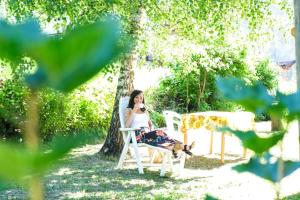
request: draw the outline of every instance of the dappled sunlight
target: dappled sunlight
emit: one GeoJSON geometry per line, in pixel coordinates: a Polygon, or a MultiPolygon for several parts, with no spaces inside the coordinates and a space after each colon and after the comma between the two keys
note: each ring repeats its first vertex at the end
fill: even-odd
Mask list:
{"type": "Polygon", "coordinates": [[[151,181],[143,179],[134,179],[126,181],[125,182],[126,186],[128,184],[132,186],[137,185],[141,185],[154,186],[155,184],[155,182],[153,181],[151,181]]]}
{"type": "MultiPolygon", "coordinates": [[[[59,176],[70,175],[74,173],[75,172],[79,172],[77,171],[69,169],[71,168],[60,168],[58,172],[52,174],[55,175],[59,176]]],[[[83,171],[79,171],[80,172],[81,172],[83,171]]]]}
{"type": "MultiPolygon", "coordinates": [[[[208,149],[207,143],[204,139],[196,142],[200,149],[200,155],[196,155],[187,159],[185,167],[180,176],[177,173],[178,164],[175,164],[173,175],[169,171],[166,177],[159,177],[159,168],[144,168],[144,174],[139,174],[134,163],[126,163],[123,169],[116,170],[117,161],[108,161],[100,157],[98,153],[102,145],[87,145],[73,150],[64,161],[63,165],[58,166],[45,176],[45,191],[46,199],[134,199],[150,199],[155,197],[169,199],[202,199],[207,193],[224,200],[241,199],[245,200],[249,199],[274,199],[275,195],[275,189],[271,183],[249,173],[238,173],[232,170],[233,166],[247,161],[250,153],[245,160],[240,153],[233,145],[241,145],[237,143],[232,143],[233,137],[228,137],[227,153],[225,153],[225,163],[221,164],[219,151],[217,146],[213,154],[202,153],[201,149],[208,149]],[[264,191],[262,195],[260,191],[264,191]]],[[[300,192],[299,188],[296,184],[300,178],[300,170],[283,179],[281,186],[282,190],[282,196],[289,196],[300,192]]],[[[11,193],[18,195],[19,199],[25,199],[26,194],[21,190],[15,190],[11,193]]],[[[11,196],[8,189],[6,196],[11,196]]],[[[202,134],[200,138],[204,138],[206,134],[202,134]]]]}
{"type": "Polygon", "coordinates": [[[70,152],[70,155],[72,155],[72,157],[77,157],[85,155],[93,155],[98,152],[99,152],[100,148],[101,150],[102,144],[100,146],[100,144],[98,145],[86,145],[80,148],[77,148],[70,152]]]}
{"type": "MultiPolygon", "coordinates": [[[[46,175],[45,185],[46,199],[149,199],[158,198],[165,199],[201,199],[208,193],[223,200],[232,200],[274,199],[275,195],[275,191],[271,183],[249,173],[242,173],[240,174],[230,168],[233,166],[245,161],[238,155],[226,154],[225,164],[221,164],[218,154],[191,157],[187,160],[186,165],[180,176],[176,175],[176,166],[175,164],[174,174],[167,173],[166,177],[159,177],[159,168],[145,168],[144,174],[138,174],[136,167],[132,164],[126,164],[124,168],[119,170],[115,169],[117,162],[107,161],[99,158],[99,155],[90,153],[99,151],[99,145],[85,145],[87,146],[75,149],[69,157],[65,161],[64,165],[53,170],[46,175]]],[[[300,170],[282,180],[282,196],[292,195],[300,191],[296,183],[300,178],[300,170]]],[[[20,199],[25,199],[25,194],[21,192],[14,191],[14,194],[19,194],[20,199]]]]}
{"type": "Polygon", "coordinates": [[[72,192],[67,192],[62,194],[64,197],[69,198],[76,199],[86,197],[86,193],[83,189],[83,191],[74,192],[70,193],[72,192]]]}
{"type": "Polygon", "coordinates": [[[243,160],[245,160],[239,157],[231,157],[231,159],[229,159],[229,155],[227,154],[225,154],[226,158],[225,163],[221,163],[219,156],[214,155],[202,156],[194,156],[188,159],[187,159],[186,163],[185,168],[192,169],[199,169],[206,170],[218,168],[224,166],[224,164],[233,163],[237,163],[243,160]]]}

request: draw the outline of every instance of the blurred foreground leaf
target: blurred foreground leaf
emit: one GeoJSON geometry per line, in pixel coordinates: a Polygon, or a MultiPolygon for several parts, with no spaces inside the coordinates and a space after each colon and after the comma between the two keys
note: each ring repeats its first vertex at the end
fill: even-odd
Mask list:
{"type": "Polygon", "coordinates": [[[18,57],[26,55],[34,59],[37,63],[38,68],[36,73],[27,77],[28,84],[33,88],[39,88],[43,86],[48,86],[64,92],[68,92],[74,89],[88,80],[98,73],[101,69],[108,65],[115,58],[127,49],[127,42],[122,41],[124,45],[121,45],[121,30],[118,21],[111,17],[106,17],[93,24],[83,26],[64,34],[63,38],[53,37],[48,37],[42,35],[38,24],[32,21],[19,25],[10,25],[4,22],[0,22],[0,57],[4,57],[13,61],[18,57]]]}
{"type": "Polygon", "coordinates": [[[9,189],[15,187],[15,185],[9,182],[5,181],[4,181],[0,179],[0,191],[9,189]]]}
{"type": "Polygon", "coordinates": [[[85,133],[83,134],[79,134],[75,136],[56,136],[50,144],[50,151],[46,153],[38,153],[35,159],[35,171],[40,172],[47,170],[48,166],[50,166],[62,158],[72,149],[85,144],[87,143],[98,136],[95,134],[89,134],[85,133]]]}
{"type": "Polygon", "coordinates": [[[3,144],[4,143],[0,144],[0,176],[4,179],[6,179],[10,181],[19,181],[26,176],[27,176],[33,173],[32,170],[32,166],[35,155],[27,150],[27,149],[15,145],[3,144]]]}
{"type": "Polygon", "coordinates": [[[0,21],[0,56],[8,59],[13,62],[20,61],[16,58],[21,58],[25,54],[30,52],[32,47],[37,45],[46,39],[45,35],[41,33],[39,25],[37,22],[32,20],[22,24],[16,25],[11,25],[4,21],[0,21]]]}
{"type": "Polygon", "coordinates": [[[289,95],[281,94],[283,93],[278,93],[278,97],[280,102],[288,109],[288,113],[287,117],[288,121],[293,121],[291,120],[298,119],[300,116],[300,90],[296,91],[298,92],[289,95]]]}
{"type": "Polygon", "coordinates": [[[268,94],[268,92],[266,88],[262,83],[258,83],[252,86],[246,85],[245,81],[235,78],[227,78],[217,77],[217,86],[221,93],[224,97],[237,103],[244,107],[247,110],[256,113],[261,113],[267,110],[272,104],[274,100],[274,98],[268,94]]]}
{"type": "Polygon", "coordinates": [[[119,46],[121,34],[120,36],[121,31],[118,22],[107,17],[104,21],[100,21],[93,24],[81,27],[74,31],[68,33],[61,39],[50,39],[35,49],[34,49],[32,57],[38,62],[40,69],[38,70],[44,70],[47,77],[47,85],[58,90],[65,92],[72,90],[92,77],[113,60],[117,56],[124,51],[124,47],[119,46]]]}
{"type": "Polygon", "coordinates": [[[227,127],[225,128],[221,128],[220,131],[225,132],[227,131],[233,134],[238,137],[241,141],[244,147],[245,147],[252,150],[253,151],[257,154],[261,154],[267,151],[272,147],[278,143],[283,137],[285,132],[281,131],[276,132],[272,133],[269,137],[260,137],[253,131],[245,131],[233,130],[227,127]]]}
{"type": "Polygon", "coordinates": [[[14,145],[0,143],[0,175],[1,179],[8,181],[15,182],[21,185],[26,179],[35,174],[43,174],[60,159],[68,153],[71,149],[79,146],[85,143],[92,138],[96,137],[96,135],[79,134],[75,136],[70,136],[60,137],[56,138],[50,145],[51,147],[49,151],[45,152],[32,152],[22,147],[14,145]]]}
{"type": "MultiPolygon", "coordinates": [[[[276,182],[280,181],[280,176],[279,178],[278,171],[279,163],[277,159],[273,163],[273,157],[270,156],[270,154],[268,154],[262,158],[257,156],[251,158],[249,162],[245,164],[243,164],[233,167],[233,169],[239,172],[249,172],[254,174],[260,177],[268,180],[272,182],[276,182]]],[[[284,167],[283,174],[283,178],[291,174],[292,173],[300,167],[300,162],[287,161],[283,161],[283,169],[284,167]]]]}
{"type": "Polygon", "coordinates": [[[206,194],[206,195],[204,199],[205,200],[218,200],[218,199],[210,195],[206,194]]]}

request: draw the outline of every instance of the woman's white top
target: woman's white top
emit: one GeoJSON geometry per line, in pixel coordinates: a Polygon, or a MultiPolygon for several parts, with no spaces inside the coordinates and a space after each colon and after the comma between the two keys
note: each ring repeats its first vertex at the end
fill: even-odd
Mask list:
{"type": "Polygon", "coordinates": [[[140,114],[134,113],[133,115],[133,119],[130,127],[133,128],[149,127],[148,121],[149,123],[149,118],[147,114],[146,113],[142,113],[140,114]]]}

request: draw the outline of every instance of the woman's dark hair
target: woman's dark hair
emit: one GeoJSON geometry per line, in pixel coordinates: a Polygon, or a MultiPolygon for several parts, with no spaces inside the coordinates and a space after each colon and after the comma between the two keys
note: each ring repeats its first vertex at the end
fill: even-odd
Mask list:
{"type": "MultiPolygon", "coordinates": [[[[133,109],[134,105],[134,98],[140,94],[144,92],[140,90],[135,90],[131,93],[129,103],[127,108],[129,108],[133,109]]],[[[142,108],[141,107],[141,111],[143,112],[147,111],[146,110],[145,106],[142,108]]],[[[145,105],[145,100],[143,97],[143,102],[141,102],[145,105]]]]}

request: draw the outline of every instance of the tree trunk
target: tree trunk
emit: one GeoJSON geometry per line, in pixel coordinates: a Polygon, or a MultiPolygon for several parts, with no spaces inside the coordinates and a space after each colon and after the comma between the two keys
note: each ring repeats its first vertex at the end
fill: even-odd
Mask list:
{"type": "Polygon", "coordinates": [[[186,112],[189,113],[189,101],[190,103],[189,94],[189,82],[187,78],[186,80],[186,112]]]}
{"type": "Polygon", "coordinates": [[[197,110],[201,109],[200,108],[201,94],[201,68],[199,65],[198,83],[198,90],[197,105],[197,110]]]}
{"type": "MultiPolygon", "coordinates": [[[[298,0],[294,0],[294,9],[295,23],[296,29],[295,40],[296,58],[296,62],[297,80],[297,88],[299,91],[300,87],[300,63],[299,65],[300,59],[300,24],[300,1],[298,0]]],[[[300,122],[298,119],[298,131],[299,155],[299,160],[300,158],[300,122]]]]}
{"type": "MultiPolygon", "coordinates": [[[[118,83],[113,110],[112,117],[108,133],[104,144],[99,153],[102,155],[112,157],[119,156],[122,150],[123,146],[123,142],[122,135],[119,130],[120,126],[119,112],[119,101],[121,96],[128,96],[132,92],[134,88],[133,84],[134,78],[134,73],[133,69],[137,66],[137,49],[135,48],[127,58],[124,65],[121,66],[118,81],[118,83]]],[[[138,15],[132,17],[134,18],[132,28],[132,33],[135,37],[138,40],[143,28],[143,23],[146,16],[143,8],[139,8],[138,15]]]]}
{"type": "Polygon", "coordinates": [[[100,151],[100,154],[107,156],[118,156],[122,150],[123,146],[123,140],[122,135],[119,130],[120,126],[119,111],[118,113],[119,107],[119,100],[121,96],[131,95],[130,94],[133,89],[133,82],[134,76],[133,65],[135,64],[136,60],[135,56],[133,54],[128,57],[127,61],[128,62],[121,66],[121,67],[119,76],[117,89],[115,97],[115,101],[113,109],[112,117],[108,133],[104,144],[100,151]]]}
{"type": "Polygon", "coordinates": [[[200,76],[201,72],[199,75],[199,83],[198,94],[197,107],[199,111],[200,109],[201,99],[203,95],[206,85],[207,76],[207,72],[208,71],[204,70],[204,73],[202,87],[201,86],[201,81],[200,76]]]}

